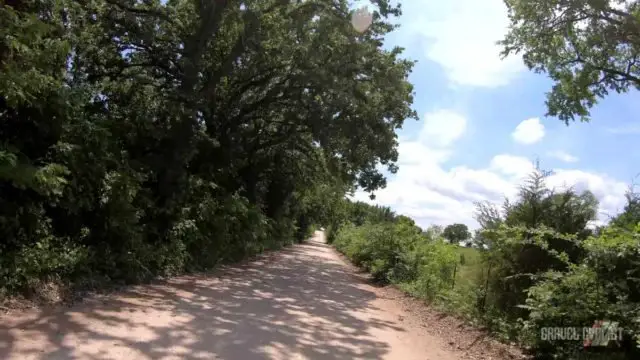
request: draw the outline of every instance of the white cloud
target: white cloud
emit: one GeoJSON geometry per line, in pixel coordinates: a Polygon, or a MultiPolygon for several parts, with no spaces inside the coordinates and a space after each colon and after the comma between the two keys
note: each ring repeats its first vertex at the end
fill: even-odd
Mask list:
{"type": "Polygon", "coordinates": [[[398,163],[401,165],[416,166],[423,166],[426,164],[433,164],[435,165],[447,161],[451,155],[451,151],[447,149],[430,149],[421,142],[419,141],[400,141],[398,150],[402,155],[399,159],[398,163]]]}
{"type": "Polygon", "coordinates": [[[599,207],[599,218],[600,222],[608,220],[612,216],[618,213],[623,209],[625,202],[624,196],[628,188],[627,184],[612,178],[605,174],[593,173],[575,169],[556,169],[553,174],[547,179],[547,183],[550,187],[558,189],[565,189],[571,187],[578,191],[591,190],[600,202],[599,207]]]}
{"type": "Polygon", "coordinates": [[[555,150],[557,151],[551,151],[546,154],[549,156],[555,158],[564,162],[571,163],[578,162],[579,158],[564,151],[560,150],[555,150]]]}
{"type": "MultiPolygon", "coordinates": [[[[437,123],[437,119],[465,117],[454,112],[437,111],[428,115],[420,135],[417,139],[401,140],[399,148],[399,172],[387,181],[389,186],[376,192],[376,199],[372,202],[365,193],[357,192],[354,197],[358,200],[389,206],[396,212],[412,217],[423,229],[432,224],[447,225],[456,222],[466,223],[471,229],[479,227],[473,217],[475,208],[474,202],[487,200],[496,203],[501,203],[505,197],[513,199],[517,194],[518,187],[522,181],[535,167],[532,159],[508,154],[496,154],[486,166],[472,167],[467,165],[451,167],[446,166],[451,157],[455,141],[464,134],[464,127],[453,126],[456,130],[435,132],[432,127],[437,123]],[[433,145],[434,136],[440,139],[437,146],[433,145]],[[437,116],[433,114],[447,114],[447,116],[437,116]],[[428,133],[432,136],[423,136],[428,133]]],[[[549,186],[560,189],[572,185],[578,191],[590,189],[600,201],[600,214],[597,222],[601,223],[621,210],[624,205],[625,184],[604,174],[599,174],[576,169],[555,169],[553,174],[548,179],[549,186]]],[[[466,120],[458,122],[466,124],[466,120]]]]}
{"type": "Polygon", "coordinates": [[[518,156],[506,154],[501,154],[494,156],[490,163],[490,170],[496,171],[508,176],[513,179],[519,180],[532,172],[535,168],[534,162],[528,159],[518,156]]]}
{"type": "Polygon", "coordinates": [[[517,142],[523,144],[531,144],[535,143],[539,141],[543,138],[545,134],[544,125],[540,122],[539,118],[531,118],[521,122],[516,128],[512,134],[513,139],[517,142]]]}
{"type": "Polygon", "coordinates": [[[426,114],[424,118],[425,123],[420,134],[420,140],[429,145],[440,147],[445,147],[450,145],[462,136],[466,128],[466,119],[458,113],[448,110],[439,110],[426,114]]]}
{"type": "Polygon", "coordinates": [[[432,0],[406,0],[402,2],[404,15],[401,21],[403,34],[418,35],[422,40],[426,57],[442,66],[448,77],[454,84],[485,87],[495,87],[508,84],[524,67],[520,56],[513,56],[504,60],[500,58],[501,47],[496,43],[504,37],[508,25],[507,10],[503,0],[487,0],[483,1],[473,0],[444,1],[432,0]]]}

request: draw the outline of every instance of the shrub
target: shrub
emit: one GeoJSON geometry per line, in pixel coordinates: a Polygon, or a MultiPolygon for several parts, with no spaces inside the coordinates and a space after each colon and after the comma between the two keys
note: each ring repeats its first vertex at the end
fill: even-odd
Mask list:
{"type": "Polygon", "coordinates": [[[404,222],[373,224],[369,223],[362,226],[357,226],[350,224],[342,228],[336,238],[334,245],[357,265],[363,267],[371,273],[374,280],[402,284],[403,288],[420,297],[431,300],[451,287],[458,258],[455,247],[440,240],[433,241],[424,236],[411,224],[404,222]]]}
{"type": "Polygon", "coordinates": [[[431,302],[442,296],[443,300],[445,295],[452,287],[454,279],[456,267],[460,261],[454,245],[448,244],[441,240],[434,241],[421,241],[412,252],[416,255],[410,257],[415,263],[411,266],[418,270],[414,279],[406,283],[405,288],[412,293],[431,302]]]}
{"type": "Polygon", "coordinates": [[[625,332],[620,354],[608,353],[611,359],[618,355],[633,358],[640,356],[637,344],[640,344],[640,286],[637,274],[640,261],[640,227],[636,227],[635,231],[618,228],[606,228],[601,235],[588,238],[583,245],[586,252],[586,259],[579,264],[573,264],[567,272],[551,271],[544,273],[536,284],[529,289],[525,307],[530,311],[528,319],[524,323],[523,339],[536,350],[539,355],[558,358],[598,358],[599,354],[591,354],[583,348],[582,343],[572,342],[554,342],[542,341],[538,335],[542,327],[590,327],[598,320],[616,321],[625,332]]]}

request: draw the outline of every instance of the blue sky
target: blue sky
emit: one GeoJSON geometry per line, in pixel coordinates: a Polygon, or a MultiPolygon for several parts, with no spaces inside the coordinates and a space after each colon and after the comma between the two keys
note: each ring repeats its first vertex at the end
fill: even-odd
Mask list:
{"type": "MultiPolygon", "coordinates": [[[[579,189],[591,189],[601,202],[599,222],[604,222],[624,207],[624,192],[640,170],[635,164],[640,163],[640,93],[634,92],[624,95],[612,95],[593,108],[591,123],[573,123],[568,126],[556,119],[545,117],[545,94],[553,85],[547,76],[530,72],[516,56],[502,61],[499,56],[500,48],[494,43],[505,34],[507,24],[506,9],[502,0],[460,0],[453,2],[430,0],[402,0],[404,15],[398,20],[402,27],[388,37],[386,45],[405,47],[405,57],[419,61],[409,79],[415,86],[414,108],[420,116],[420,121],[408,120],[399,134],[400,144],[399,173],[389,177],[387,188],[377,191],[375,203],[391,206],[396,211],[412,217],[423,227],[433,224],[444,225],[459,221],[475,228],[473,201],[487,200],[500,203],[504,197],[513,197],[518,183],[532,170],[534,159],[539,159],[543,168],[553,170],[554,174],[548,180],[550,187],[561,188],[572,185],[579,189]]],[[[356,193],[356,199],[367,200],[366,194],[356,193]]]]}

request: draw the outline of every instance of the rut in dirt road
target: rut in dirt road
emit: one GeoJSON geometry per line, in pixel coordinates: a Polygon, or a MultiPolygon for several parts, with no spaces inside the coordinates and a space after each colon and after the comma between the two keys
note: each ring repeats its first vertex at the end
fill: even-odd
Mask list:
{"type": "Polygon", "coordinates": [[[323,233],[317,233],[311,241],[263,256],[247,264],[227,267],[211,275],[186,276],[174,278],[160,284],[136,286],[120,293],[91,299],[71,307],[42,311],[15,312],[0,316],[0,359],[236,359],[240,360],[267,359],[458,359],[456,355],[442,347],[442,341],[424,333],[420,327],[402,320],[408,316],[394,300],[379,296],[378,289],[370,285],[336,254],[334,250],[323,242],[323,233]]]}

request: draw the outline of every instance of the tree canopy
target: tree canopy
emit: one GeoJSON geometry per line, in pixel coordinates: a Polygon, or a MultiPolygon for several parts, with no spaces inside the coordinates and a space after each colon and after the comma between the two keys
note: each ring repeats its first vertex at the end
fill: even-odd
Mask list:
{"type": "Polygon", "coordinates": [[[508,33],[502,42],[504,56],[521,53],[527,66],[536,72],[546,72],[554,82],[553,88],[547,95],[548,115],[555,116],[567,123],[574,119],[589,120],[590,109],[600,99],[612,92],[620,93],[640,89],[640,2],[636,0],[629,1],[621,0],[504,0],[509,10],[510,25],[508,33]]]}
{"type": "Polygon", "coordinates": [[[453,243],[458,243],[462,241],[467,240],[471,237],[471,235],[466,224],[456,223],[445,227],[442,233],[443,237],[453,243]]]}
{"type": "Polygon", "coordinates": [[[8,288],[19,288],[30,279],[56,274],[94,273],[114,279],[144,277],[200,265],[206,266],[303,235],[309,225],[329,215],[320,204],[342,197],[356,186],[370,192],[386,185],[380,163],[394,173],[398,154],[396,132],[406,119],[414,118],[412,85],[406,80],[414,62],[400,58],[402,48],[382,49],[384,36],[396,27],[391,23],[401,10],[384,0],[374,1],[377,10],[370,15],[352,11],[346,0],[261,1],[119,0],[79,1],[57,0],[53,1],[8,1],[0,7],[0,200],[0,269],[10,269],[0,274],[8,288]]]}

